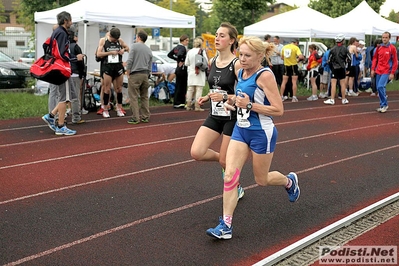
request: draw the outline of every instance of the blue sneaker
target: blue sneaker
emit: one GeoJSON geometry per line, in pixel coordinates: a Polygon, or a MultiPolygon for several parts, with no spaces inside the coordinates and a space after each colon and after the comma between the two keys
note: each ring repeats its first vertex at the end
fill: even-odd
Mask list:
{"type": "Polygon", "coordinates": [[[42,119],[46,124],[47,122],[47,124],[51,130],[56,131],[55,123],[55,119],[50,117],[50,116],[51,115],[47,114],[43,116],[42,119]]]}
{"type": "Polygon", "coordinates": [[[245,193],[243,188],[242,187],[240,183],[237,188],[238,192],[238,199],[239,201],[242,197],[243,199],[244,193],[245,193]]]}
{"type": "Polygon", "coordinates": [[[206,231],[207,235],[220,239],[231,239],[232,237],[232,227],[229,228],[224,222],[222,218],[223,217],[219,217],[219,222],[220,222],[218,226],[214,228],[210,228],[206,231]]]}
{"type": "MultiPolygon", "coordinates": [[[[238,184],[237,188],[238,192],[238,196],[237,200],[241,200],[239,199],[243,198],[244,194],[245,194],[244,190],[241,185],[242,184],[238,184]]],[[[222,177],[224,180],[224,176],[225,172],[223,168],[222,169],[222,177]]]]}
{"type": "Polygon", "coordinates": [[[68,129],[65,125],[61,128],[60,129],[57,125],[55,132],[56,135],[75,135],[77,132],[74,130],[68,129]]]}
{"type": "Polygon", "coordinates": [[[288,189],[287,190],[290,202],[296,202],[298,199],[300,195],[300,189],[298,183],[298,179],[297,175],[293,172],[290,172],[287,176],[288,178],[292,180],[292,186],[288,189]]]}

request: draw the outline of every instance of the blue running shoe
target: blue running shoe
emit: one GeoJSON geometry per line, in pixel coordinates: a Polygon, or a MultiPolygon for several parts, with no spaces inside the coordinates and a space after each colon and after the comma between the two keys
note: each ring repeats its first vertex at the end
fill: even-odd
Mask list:
{"type": "Polygon", "coordinates": [[[238,199],[239,201],[242,197],[243,199],[244,194],[245,194],[244,190],[241,185],[240,183],[237,188],[238,192],[238,199]]]}
{"type": "Polygon", "coordinates": [[[77,132],[74,130],[69,129],[64,125],[62,128],[56,127],[55,134],[58,135],[75,135],[77,132]]]}
{"type": "Polygon", "coordinates": [[[50,117],[50,116],[51,115],[47,114],[43,116],[42,119],[46,124],[47,122],[47,124],[51,130],[56,131],[55,123],[55,119],[50,117]]]}
{"type": "Polygon", "coordinates": [[[219,224],[218,226],[214,228],[210,228],[206,231],[207,235],[220,239],[231,239],[232,237],[232,227],[229,228],[224,222],[222,218],[223,217],[219,217],[219,224]]]}
{"type": "Polygon", "coordinates": [[[293,172],[292,172],[288,174],[287,177],[292,180],[292,184],[290,188],[288,189],[287,190],[290,202],[296,202],[298,199],[300,195],[300,189],[298,183],[298,179],[297,175],[293,172]]]}
{"type": "MultiPolygon", "coordinates": [[[[241,185],[242,184],[238,184],[237,188],[238,194],[238,199],[237,197],[238,202],[242,197],[243,199],[244,194],[245,194],[244,190],[241,185]]],[[[222,169],[222,177],[224,180],[224,176],[225,172],[223,168],[222,169]]]]}

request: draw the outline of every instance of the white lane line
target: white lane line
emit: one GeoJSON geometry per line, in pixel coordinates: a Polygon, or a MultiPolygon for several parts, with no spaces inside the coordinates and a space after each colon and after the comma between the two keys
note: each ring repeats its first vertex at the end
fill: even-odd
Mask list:
{"type": "MultiPolygon", "coordinates": [[[[71,136],[68,136],[68,139],[73,138],[77,138],[95,135],[104,134],[115,133],[119,132],[126,131],[156,127],[169,126],[180,124],[202,122],[205,120],[203,119],[199,119],[195,120],[188,120],[170,123],[155,124],[151,124],[143,126],[137,125],[124,128],[121,128],[110,130],[95,132],[88,133],[84,134],[79,134],[71,136]]],[[[20,142],[5,144],[0,145],[0,148],[20,145],[31,144],[41,142],[53,141],[57,141],[61,138],[57,137],[54,137],[56,138],[42,139],[37,140],[22,142],[20,142]]],[[[44,127],[48,128],[48,125],[44,127]]]]}
{"type": "Polygon", "coordinates": [[[125,177],[158,170],[165,168],[172,167],[188,163],[194,162],[196,160],[192,159],[176,163],[169,164],[151,168],[129,173],[122,174],[101,179],[91,181],[72,185],[68,186],[41,192],[39,193],[24,196],[0,202],[0,206],[5,204],[14,202],[31,198],[36,197],[42,196],[48,194],[62,191],[80,187],[108,181],[116,179],[125,177]]]}
{"type": "MultiPolygon", "coordinates": [[[[218,195],[213,197],[193,203],[189,204],[173,209],[160,213],[137,220],[120,226],[109,229],[92,235],[57,247],[29,256],[23,258],[13,262],[6,264],[6,266],[10,266],[17,265],[46,256],[51,254],[74,246],[80,244],[93,240],[97,238],[111,234],[131,227],[169,215],[201,205],[212,201],[218,199],[222,198],[222,195],[218,195]]],[[[391,149],[399,148],[399,145],[395,145],[393,146],[387,147],[369,152],[346,158],[317,166],[302,170],[296,172],[298,173],[302,173],[310,171],[327,166],[358,158],[391,149]]],[[[248,186],[243,189],[248,189],[253,188],[259,186],[256,184],[248,186]]],[[[195,160],[189,160],[191,161],[181,162],[184,163],[192,162],[195,160]]],[[[145,171],[151,171],[149,169],[145,171]]],[[[100,183],[100,180],[96,181],[100,183]]]]}
{"type": "Polygon", "coordinates": [[[119,147],[105,149],[93,151],[91,152],[87,152],[76,154],[65,156],[54,158],[29,162],[17,164],[0,167],[0,171],[1,170],[12,168],[19,167],[36,164],[45,163],[55,161],[62,160],[70,158],[74,158],[82,156],[91,155],[101,153],[106,153],[111,151],[115,151],[132,148],[163,143],[174,141],[178,141],[186,139],[192,138],[195,136],[191,135],[193,136],[188,136],[176,138],[169,139],[137,144],[119,147]]]}
{"type": "Polygon", "coordinates": [[[323,228],[312,234],[288,246],[258,262],[252,265],[255,266],[271,266],[293,254],[298,251],[310,245],[324,237],[344,227],[349,225],[370,213],[383,207],[399,199],[399,193],[396,193],[379,201],[343,218],[336,222],[328,226],[323,228]]]}
{"type": "MultiPolygon", "coordinates": [[[[203,122],[205,119],[197,119],[195,120],[186,120],[177,122],[157,124],[153,124],[142,126],[137,126],[111,130],[81,134],[70,136],[67,138],[77,138],[101,134],[106,134],[114,132],[126,131],[147,128],[154,127],[176,125],[174,124],[190,123],[203,122]]],[[[375,114],[375,111],[366,111],[368,112],[354,113],[346,114],[313,118],[275,123],[277,125],[283,125],[310,121],[314,121],[337,118],[362,115],[369,114],[375,114]]],[[[5,144],[1,144],[0,148],[34,143],[52,141],[58,141],[60,138],[50,138],[46,139],[42,139],[30,141],[5,144]]],[[[308,108],[288,110],[284,112],[301,111],[306,110],[308,111],[323,107],[316,107],[314,108],[308,108]]],[[[17,129],[26,129],[39,127],[48,128],[48,125],[41,125],[39,126],[33,126],[21,128],[14,128],[17,129]]],[[[389,113],[390,112],[398,111],[399,109],[389,109],[389,113]]],[[[0,132],[14,130],[12,129],[4,129],[0,131],[0,132]]],[[[101,121],[99,120],[93,120],[88,123],[94,122],[101,121]]],[[[118,117],[114,119],[119,119],[118,117]]]]}
{"type": "MultiPolygon", "coordinates": [[[[90,155],[112,151],[114,151],[136,147],[156,144],[182,140],[195,137],[194,134],[190,136],[182,137],[151,142],[144,143],[106,149],[99,150],[95,151],[76,154],[48,159],[29,162],[11,165],[4,166],[0,167],[0,171],[1,170],[23,166],[31,165],[35,164],[44,163],[72,158],[83,156],[90,155]]],[[[282,144],[314,138],[330,135],[345,133],[352,131],[362,130],[371,128],[376,127],[391,126],[399,123],[399,122],[389,122],[391,123],[375,124],[373,125],[336,131],[314,135],[299,138],[283,141],[277,142],[277,144],[282,144]]],[[[313,118],[308,120],[314,120],[313,118]]],[[[299,122],[296,121],[292,123],[299,122]]],[[[291,123],[290,121],[286,123],[291,123]]]]}
{"type": "MultiPolygon", "coordinates": [[[[23,130],[35,128],[39,128],[43,127],[44,128],[48,128],[48,126],[47,125],[42,123],[42,124],[34,126],[30,126],[14,128],[8,128],[0,129],[0,132],[11,131],[19,130],[23,130]]],[[[170,111],[172,112],[167,112],[151,114],[151,117],[165,115],[169,115],[174,114],[175,116],[177,112],[176,112],[170,111]]],[[[100,118],[101,119],[98,119],[86,120],[86,122],[94,123],[97,122],[102,122],[105,120],[100,118]]],[[[107,121],[120,119],[126,119],[126,117],[112,117],[106,119],[107,121]]],[[[40,121],[38,120],[42,121],[40,117],[38,117],[37,120],[40,121]]],[[[179,112],[183,114],[185,112],[179,112]]],[[[194,120],[189,120],[192,121],[196,121],[194,120]]],[[[134,127],[137,128],[137,126],[134,127]]]]}

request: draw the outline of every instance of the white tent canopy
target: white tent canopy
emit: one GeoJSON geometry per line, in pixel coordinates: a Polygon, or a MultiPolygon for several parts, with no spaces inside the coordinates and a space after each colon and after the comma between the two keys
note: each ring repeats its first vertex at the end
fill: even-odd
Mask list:
{"type": "MultiPolygon", "coordinates": [[[[308,7],[301,7],[296,9],[277,15],[254,24],[244,27],[244,35],[262,36],[266,34],[275,35],[282,37],[309,38],[334,38],[338,34],[336,31],[324,30],[325,26],[328,25],[334,24],[334,19],[308,7]]],[[[345,32],[340,32],[352,37],[363,38],[365,33],[345,30],[345,32]]]]}
{"type": "Polygon", "coordinates": [[[390,32],[392,36],[399,36],[399,24],[388,20],[382,17],[371,8],[366,1],[362,1],[359,5],[352,10],[346,14],[336,18],[333,20],[335,21],[331,29],[337,28],[338,29],[342,28],[342,29],[350,27],[353,31],[363,32],[368,35],[380,35],[386,31],[390,32]]]}
{"type": "MultiPolygon", "coordinates": [[[[108,0],[81,0],[69,5],[59,8],[42,12],[35,12],[34,17],[36,24],[36,57],[43,55],[42,43],[51,35],[52,29],[52,25],[57,24],[56,16],[61,12],[65,11],[71,14],[73,23],[79,22],[79,38],[78,42],[84,53],[88,54],[87,63],[89,71],[99,67],[99,63],[95,62],[94,58],[94,54],[100,38],[98,24],[100,23],[118,27],[121,31],[121,38],[130,46],[133,42],[136,27],[151,28],[157,27],[174,28],[189,28],[193,30],[193,36],[195,36],[195,17],[186,15],[163,8],[144,0],[112,0],[112,6],[110,6],[108,0]]],[[[123,57],[126,58],[127,54],[123,57]]]]}

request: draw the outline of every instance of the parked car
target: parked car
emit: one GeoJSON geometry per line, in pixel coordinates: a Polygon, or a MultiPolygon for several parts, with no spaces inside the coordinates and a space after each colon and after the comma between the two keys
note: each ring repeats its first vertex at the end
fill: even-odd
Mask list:
{"type": "Polygon", "coordinates": [[[19,59],[18,62],[24,63],[31,64],[34,62],[35,58],[35,51],[33,50],[25,50],[19,59]]]}
{"type": "Polygon", "coordinates": [[[155,62],[158,64],[168,64],[174,67],[178,66],[177,65],[176,61],[172,59],[167,56],[168,52],[164,51],[152,51],[153,57],[153,62],[155,62]]]}
{"type": "Polygon", "coordinates": [[[2,52],[0,52],[0,89],[11,88],[26,88],[26,83],[32,78],[30,74],[30,65],[22,63],[15,61],[10,57],[2,52]]]}

